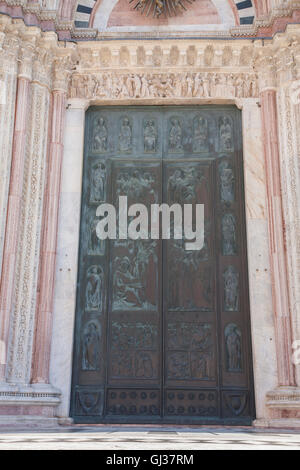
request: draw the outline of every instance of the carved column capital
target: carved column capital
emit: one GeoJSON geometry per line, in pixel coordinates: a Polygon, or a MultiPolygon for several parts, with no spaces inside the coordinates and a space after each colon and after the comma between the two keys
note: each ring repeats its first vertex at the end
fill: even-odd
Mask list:
{"type": "Polygon", "coordinates": [[[37,82],[50,88],[51,86],[51,73],[53,61],[53,57],[51,51],[46,49],[42,47],[38,47],[35,52],[35,55],[33,65],[33,81],[37,82]]]}
{"type": "Polygon", "coordinates": [[[72,72],[75,68],[77,57],[75,50],[70,50],[63,52],[62,54],[60,50],[54,60],[53,75],[53,91],[61,91],[67,93],[72,72]]]}
{"type": "Polygon", "coordinates": [[[259,84],[259,88],[260,92],[270,89],[276,89],[277,85],[276,66],[275,58],[273,51],[271,47],[266,47],[260,49],[257,53],[254,59],[254,68],[258,74],[259,84]]]}
{"type": "Polygon", "coordinates": [[[32,79],[32,75],[33,61],[35,53],[35,42],[33,41],[28,41],[30,42],[25,42],[21,44],[19,52],[19,69],[18,76],[30,80],[32,79]]]}

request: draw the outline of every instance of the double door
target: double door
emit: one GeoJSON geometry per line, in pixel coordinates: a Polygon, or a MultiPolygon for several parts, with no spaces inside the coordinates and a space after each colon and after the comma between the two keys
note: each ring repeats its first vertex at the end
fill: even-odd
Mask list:
{"type": "Polygon", "coordinates": [[[86,115],[85,147],[74,358],[71,415],[80,423],[114,422],[137,423],[211,423],[250,424],[254,416],[245,224],[241,124],[239,111],[233,107],[128,107],[91,108],[86,115]],[[201,250],[187,251],[184,240],[171,240],[150,239],[151,205],[162,204],[204,204],[204,245],[201,250]],[[96,209],[102,202],[113,204],[117,210],[117,226],[120,221],[118,212],[119,196],[127,196],[127,205],[142,204],[149,210],[149,240],[99,240],[96,231],[97,222],[96,209]]]}

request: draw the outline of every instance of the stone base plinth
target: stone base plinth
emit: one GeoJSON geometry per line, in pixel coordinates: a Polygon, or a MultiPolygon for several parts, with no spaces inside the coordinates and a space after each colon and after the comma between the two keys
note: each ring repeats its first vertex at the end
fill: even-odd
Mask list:
{"type": "Polygon", "coordinates": [[[60,404],[60,391],[48,384],[24,385],[9,384],[5,383],[0,385],[0,428],[22,428],[26,427],[33,428],[52,428],[58,426],[58,420],[55,416],[56,407],[60,404]]]}

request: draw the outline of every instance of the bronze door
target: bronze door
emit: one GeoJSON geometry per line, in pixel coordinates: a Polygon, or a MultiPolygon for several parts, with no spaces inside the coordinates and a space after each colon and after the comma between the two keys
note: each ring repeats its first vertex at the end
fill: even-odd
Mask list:
{"type": "Polygon", "coordinates": [[[77,300],[71,408],[71,415],[77,423],[148,423],[251,424],[254,417],[254,402],[248,288],[242,150],[241,113],[234,107],[201,106],[177,107],[124,107],[90,108],[86,115],[85,148],[77,300]],[[205,204],[205,242],[202,251],[185,251],[184,240],[120,240],[100,241],[96,235],[96,209],[104,201],[118,206],[119,196],[128,196],[128,206],[142,202],[148,209],[153,203],[205,204]]]}

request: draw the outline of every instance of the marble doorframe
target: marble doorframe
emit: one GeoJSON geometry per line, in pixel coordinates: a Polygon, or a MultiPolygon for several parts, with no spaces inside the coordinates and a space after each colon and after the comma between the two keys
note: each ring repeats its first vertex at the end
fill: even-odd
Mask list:
{"type": "Polygon", "coordinates": [[[61,422],[68,421],[70,402],[76,294],[82,177],[85,118],[85,111],[92,105],[105,106],[112,105],[190,105],[225,104],[238,106],[242,111],[244,166],[248,259],[251,328],[257,423],[266,420],[268,413],[266,402],[266,394],[277,386],[277,372],[275,334],[272,300],[266,195],[266,184],[261,116],[258,98],[218,99],[200,99],[196,98],[175,100],[166,98],[141,100],[132,99],[124,100],[91,100],[72,98],[67,101],[66,121],[64,137],[64,154],[63,159],[58,232],[57,259],[55,277],[54,306],[54,314],[50,367],[50,383],[61,391],[61,402],[55,413],[61,422]]]}

